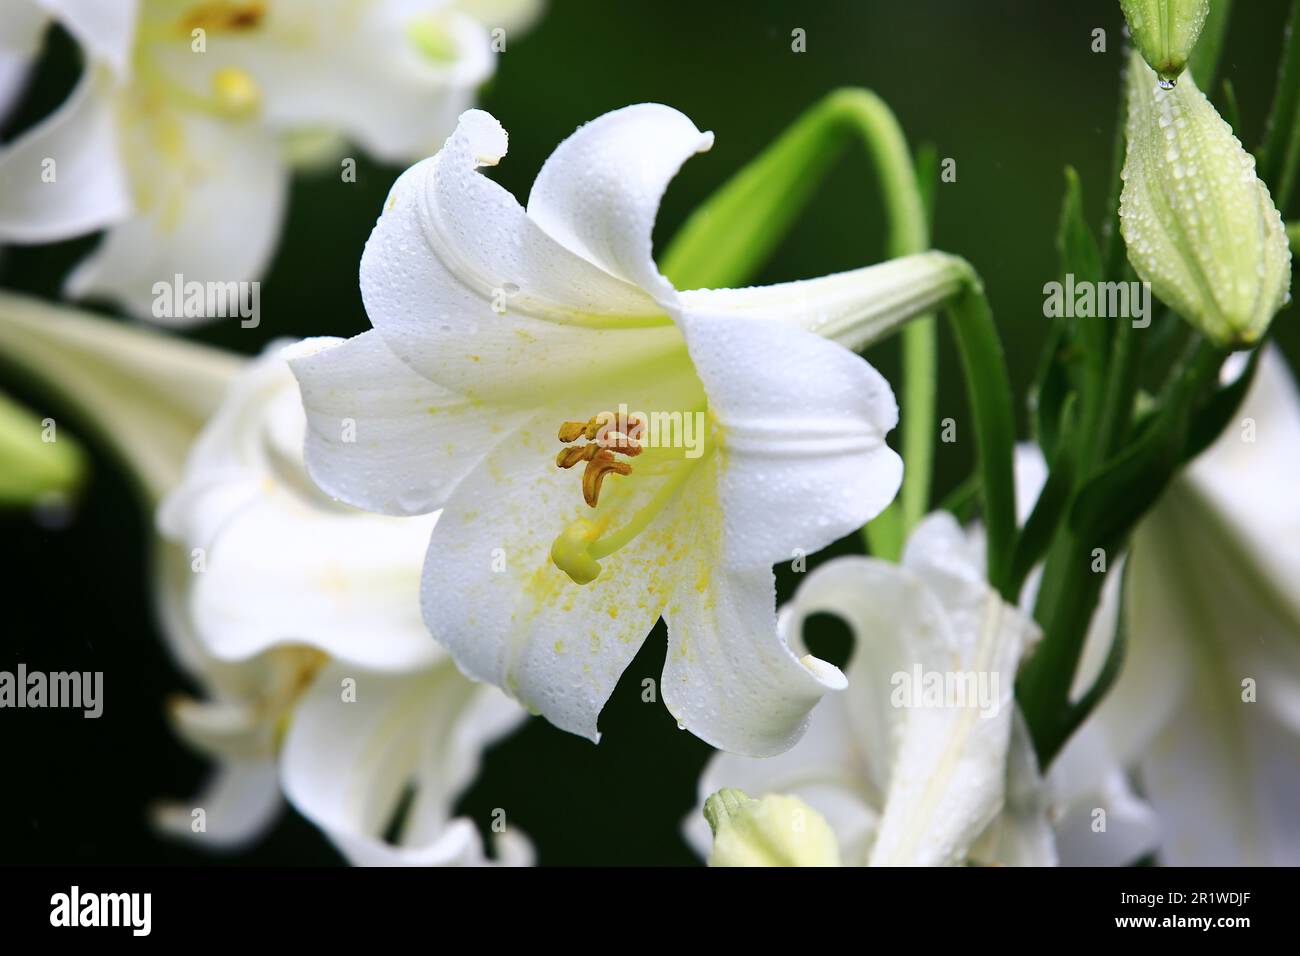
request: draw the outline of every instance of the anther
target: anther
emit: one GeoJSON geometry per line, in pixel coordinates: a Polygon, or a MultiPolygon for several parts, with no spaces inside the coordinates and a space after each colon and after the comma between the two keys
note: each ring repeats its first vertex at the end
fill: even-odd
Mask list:
{"type": "Polygon", "coordinates": [[[624,476],[630,475],[632,471],[631,464],[616,460],[611,450],[599,449],[590,459],[583,475],[582,484],[584,499],[588,505],[593,508],[597,506],[601,486],[606,475],[612,472],[624,476]]]}

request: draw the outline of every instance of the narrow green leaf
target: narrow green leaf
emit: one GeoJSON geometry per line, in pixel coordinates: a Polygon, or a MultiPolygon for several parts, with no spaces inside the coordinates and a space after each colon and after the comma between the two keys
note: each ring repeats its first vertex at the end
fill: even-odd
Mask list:
{"type": "Polygon", "coordinates": [[[1300,0],[1293,0],[1274,96],[1263,141],[1257,153],[1260,178],[1269,186],[1278,209],[1285,215],[1294,186],[1300,141],[1300,0]]]}
{"type": "Polygon", "coordinates": [[[1018,537],[1010,571],[1009,588],[1018,594],[1032,569],[1041,561],[1055,537],[1062,519],[1067,512],[1075,481],[1074,445],[1072,433],[1075,402],[1072,395],[1062,408],[1059,429],[1062,437],[1058,445],[1058,453],[1049,463],[1048,477],[1036,503],[1018,537]]]}
{"type": "Polygon", "coordinates": [[[1128,568],[1126,564],[1120,584],[1120,603],[1115,622],[1115,631],[1102,668],[1086,692],[1072,704],[1059,732],[1061,745],[1065,742],[1096,708],[1114,685],[1119,676],[1126,656],[1128,640],[1127,611],[1127,600],[1128,568]]]}
{"type": "Polygon", "coordinates": [[[963,368],[969,404],[973,419],[982,489],[987,540],[988,581],[1012,604],[1017,596],[1009,591],[1009,571],[1017,534],[1013,464],[1015,429],[1011,392],[1001,345],[989,306],[977,279],[973,279],[971,289],[949,306],[952,329],[963,368]]]}
{"type": "Polygon", "coordinates": [[[1190,56],[1188,66],[1198,87],[1203,90],[1211,90],[1217,76],[1219,65],[1231,18],[1233,0],[1214,0],[1209,7],[1209,11],[1199,38],[1190,56]]]}

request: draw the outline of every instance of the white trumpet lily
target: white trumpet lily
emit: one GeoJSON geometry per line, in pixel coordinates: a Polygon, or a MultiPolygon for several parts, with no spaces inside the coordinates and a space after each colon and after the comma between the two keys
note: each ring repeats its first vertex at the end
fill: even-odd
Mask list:
{"type": "MultiPolygon", "coordinates": [[[[308,480],[300,459],[305,422],[294,379],[276,350],[252,364],[236,383],[190,453],[183,479],[159,510],[159,527],[166,541],[181,544],[192,573],[172,574],[169,606],[180,610],[203,655],[214,658],[214,702],[187,702],[174,711],[186,737],[237,767],[252,754],[279,765],[284,793],[356,864],[459,865],[487,862],[472,821],[452,818],[451,803],[476,774],[482,749],[518,724],[526,715],[495,688],[467,681],[423,628],[417,596],[424,547],[437,516],[405,521],[354,510],[327,500],[308,480]],[[409,787],[416,792],[395,846],[383,836],[409,787]]],[[[528,854],[522,838],[512,837],[505,849],[513,862],[528,854]]]]}
{"type": "Polygon", "coordinates": [[[206,317],[156,307],[156,283],[230,283],[257,279],[265,271],[278,237],[288,182],[285,135],[327,133],[349,137],[381,160],[407,160],[426,153],[447,131],[495,66],[488,26],[523,25],[537,8],[536,0],[484,4],[401,0],[277,0],[273,3],[236,0],[182,3],[160,0],[113,4],[60,0],[11,0],[20,11],[0,29],[0,60],[16,78],[49,17],[55,17],[85,46],[88,61],[79,85],[59,109],[0,151],[0,241],[45,243],[107,228],[102,244],[67,279],[69,295],[110,297],[138,316],[182,324],[206,317]],[[500,20],[485,27],[470,14],[479,6],[500,20]]]}
{"type": "MultiPolygon", "coordinates": [[[[1016,669],[1024,650],[1039,637],[1037,626],[1017,609],[1005,604],[984,578],[979,542],[967,537],[950,515],[929,516],[912,532],[900,565],[872,558],[838,558],[812,572],[779,616],[785,640],[797,646],[805,619],[823,611],[843,617],[855,637],[846,691],[818,705],[806,736],[788,752],[766,760],[716,754],[699,780],[700,805],[719,788],[736,788],[752,795],[782,793],[803,799],[830,823],[845,865],[960,865],[969,861],[1020,864],[1055,862],[1044,803],[1036,796],[1037,773],[1030,744],[1012,698],[1016,669]]],[[[686,834],[702,855],[708,855],[709,833],[699,809],[686,822],[686,834]]]]}
{"type": "MultiPolygon", "coordinates": [[[[217,763],[212,778],[197,797],[157,808],[158,825],[207,847],[237,847],[262,835],[282,807],[281,791],[355,863],[464,865],[489,862],[472,821],[451,815],[455,797],[475,776],[482,749],[518,724],[526,715],[495,688],[466,681],[423,627],[417,595],[424,546],[436,517],[406,521],[369,514],[329,501],[311,484],[300,459],[305,422],[294,379],[276,350],[247,365],[222,352],[0,294],[0,349],[55,387],[113,445],[135,475],[150,509],[160,501],[154,572],[164,635],[175,658],[201,689],[200,699],[177,697],[169,710],[180,736],[217,763]],[[408,793],[414,797],[395,827],[394,819],[408,793]]],[[[508,829],[498,840],[498,859],[518,863],[532,857],[527,840],[508,829]]]]}
{"type": "Polygon", "coordinates": [[[954,293],[969,274],[964,264],[938,252],[815,280],[751,289],[679,292],[659,273],[652,256],[652,232],[660,199],[682,162],[713,143],[682,114],[659,104],[618,109],[582,127],[555,150],[536,178],[526,210],[477,169],[496,164],[506,152],[506,132],[484,111],[468,111],[440,153],[406,171],[395,185],[363,255],[360,285],[374,329],[350,340],[308,340],[292,358],[310,420],[306,463],[321,488],[343,500],[377,512],[412,515],[443,508],[425,561],[424,619],[468,675],[495,683],[563,729],[598,740],[597,714],[660,615],[670,631],[661,695],[680,725],[719,747],[751,754],[779,753],[800,737],[808,711],[827,690],[844,686],[838,669],[788,647],[775,630],[773,563],[818,549],[861,526],[885,507],[900,486],[901,462],[884,441],[898,414],[888,383],[849,349],[954,293]]]}
{"type": "MultiPolygon", "coordinates": [[[[1280,353],[1267,347],[1240,414],[1212,446],[1185,471],[1138,529],[1128,561],[1126,660],[1115,686],[1057,761],[1064,765],[1078,750],[1102,746],[1134,771],[1159,821],[1158,860],[1169,865],[1296,865],[1300,858],[1300,682],[1300,501],[1294,492],[1300,471],[1300,393],[1280,353]]],[[[1113,631],[1092,632],[1079,675],[1084,682],[1096,674],[1113,631]]]]}

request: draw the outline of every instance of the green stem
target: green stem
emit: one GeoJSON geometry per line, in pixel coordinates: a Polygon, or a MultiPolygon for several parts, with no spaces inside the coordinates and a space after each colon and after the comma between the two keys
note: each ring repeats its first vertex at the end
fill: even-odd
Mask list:
{"type": "Polygon", "coordinates": [[[1113,338],[1109,374],[1106,383],[1094,440],[1088,461],[1095,464],[1104,461],[1124,444],[1131,422],[1133,405],[1140,382],[1141,360],[1146,339],[1133,326],[1131,321],[1121,320],[1113,338]]]}
{"type": "MultiPolygon", "coordinates": [[[[734,287],[749,281],[774,250],[835,159],[854,138],[861,140],[879,175],[887,225],[886,253],[891,259],[929,249],[928,219],[923,194],[904,133],[887,105],[876,95],[860,88],[834,91],[806,112],[764,152],[733,177],[692,214],[661,257],[661,269],[677,288],[734,287]]],[[[935,322],[928,315],[909,324],[902,333],[904,380],[901,399],[901,444],[907,468],[899,500],[863,530],[873,553],[896,559],[906,532],[928,509],[933,460],[937,354],[935,322]]]]}
{"type": "Polygon", "coordinates": [[[1133,507],[1118,526],[1103,528],[1068,521],[1047,559],[1034,615],[1044,632],[1043,641],[1020,671],[1015,694],[1030,728],[1041,767],[1046,768],[1065,742],[1080,716],[1070,705],[1069,694],[1090,624],[1109,568],[1093,570],[1099,556],[1107,562],[1122,551],[1136,523],[1176,475],[1186,444],[1193,406],[1214,383],[1224,356],[1202,341],[1185,367],[1175,370],[1162,397],[1161,420],[1149,427],[1159,429],[1157,452],[1149,464],[1156,472],[1143,491],[1142,507],[1133,507]]]}

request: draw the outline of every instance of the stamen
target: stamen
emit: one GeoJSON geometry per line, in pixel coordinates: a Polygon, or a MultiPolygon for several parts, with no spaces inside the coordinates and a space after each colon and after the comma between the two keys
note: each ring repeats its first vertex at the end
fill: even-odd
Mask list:
{"type": "MultiPolygon", "coordinates": [[[[607,431],[610,425],[618,419],[611,413],[603,413],[583,422],[565,421],[559,428],[558,439],[566,444],[582,438],[594,443],[562,449],[557,455],[556,464],[560,469],[568,469],[581,462],[588,462],[582,477],[583,500],[593,509],[598,505],[600,491],[605,477],[611,473],[627,477],[632,471],[631,465],[615,458],[615,451],[632,458],[642,453],[643,448],[637,438],[627,432],[607,431]]],[[[632,415],[628,419],[630,432],[639,434],[644,425],[638,417],[632,415]]]]}
{"type": "MultiPolygon", "coordinates": [[[[624,476],[630,475],[632,471],[631,465],[617,460],[611,451],[600,447],[590,459],[583,475],[582,484],[584,499],[588,505],[593,508],[597,506],[601,486],[606,475],[612,472],[624,476]]],[[[594,448],[598,446],[587,446],[594,448]]]]}
{"type": "Polygon", "coordinates": [[[187,33],[198,27],[209,32],[235,32],[255,28],[266,15],[266,3],[259,0],[210,0],[190,9],[181,19],[181,28],[187,33]]]}

